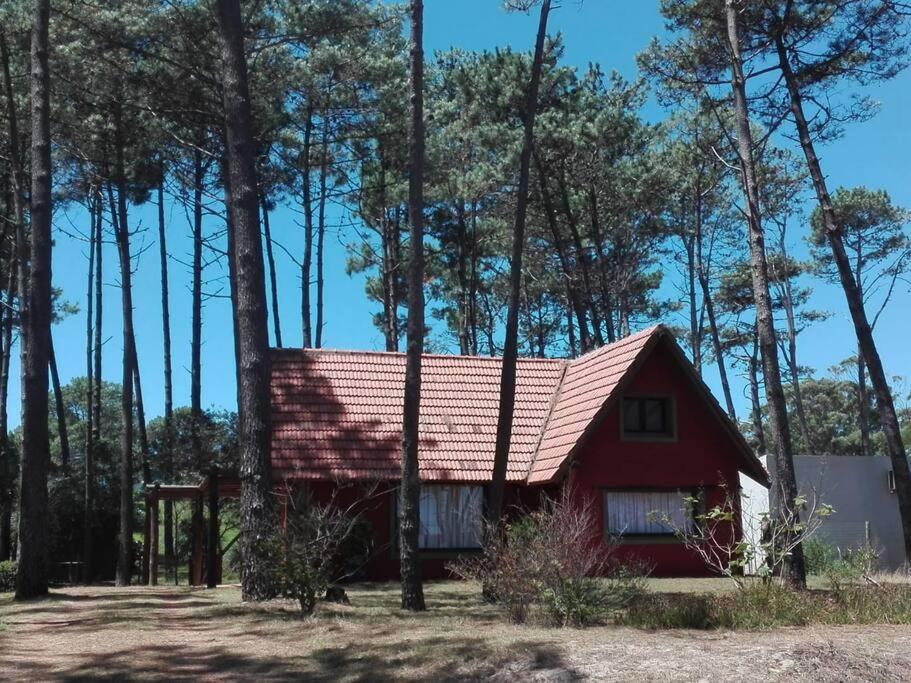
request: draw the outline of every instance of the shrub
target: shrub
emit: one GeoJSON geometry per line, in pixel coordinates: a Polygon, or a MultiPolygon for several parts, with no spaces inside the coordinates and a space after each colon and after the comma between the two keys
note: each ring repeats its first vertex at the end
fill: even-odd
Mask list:
{"type": "Polygon", "coordinates": [[[357,503],[346,508],[337,504],[334,496],[327,504],[316,504],[304,494],[289,495],[285,528],[267,541],[263,550],[273,567],[276,594],[295,600],[299,603],[302,614],[307,615],[313,612],[318,596],[334,584],[350,577],[360,569],[370,556],[372,540],[369,526],[355,510],[357,503]]]}
{"type": "Polygon", "coordinates": [[[15,585],[17,569],[17,563],[13,561],[4,561],[0,563],[0,593],[5,592],[13,592],[15,589],[15,585]]]}
{"type": "Polygon", "coordinates": [[[526,514],[508,524],[501,531],[488,533],[489,540],[480,558],[464,559],[450,565],[450,570],[458,576],[481,581],[485,597],[501,606],[510,621],[521,624],[533,615],[548,623],[564,626],[583,626],[603,619],[610,611],[624,607],[644,589],[644,578],[628,567],[609,562],[617,543],[603,543],[591,501],[580,503],[565,489],[560,498],[546,503],[540,510],[526,514]]]}

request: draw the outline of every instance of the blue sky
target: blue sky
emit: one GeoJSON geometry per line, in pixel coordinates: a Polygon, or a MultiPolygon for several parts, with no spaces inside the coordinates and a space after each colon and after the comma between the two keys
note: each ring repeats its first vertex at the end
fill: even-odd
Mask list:
{"type": "MultiPolygon", "coordinates": [[[[821,156],[831,187],[863,184],[888,190],[899,205],[911,206],[908,165],[911,154],[911,75],[907,72],[891,82],[866,92],[881,102],[881,112],[872,120],[849,128],[844,139],[822,150],[821,156]]],[[[656,2],[620,0],[565,0],[551,18],[550,29],[564,34],[565,62],[582,67],[597,61],[606,70],[615,69],[628,78],[636,76],[635,55],[663,28],[656,2]]],[[[450,48],[485,49],[509,45],[518,50],[531,49],[537,17],[505,13],[499,0],[425,0],[425,42],[427,51],[450,48]]],[[[135,322],[147,415],[159,415],[163,408],[161,307],[155,207],[132,208],[131,220],[148,231],[137,237],[134,252],[149,247],[139,256],[135,280],[135,322]]],[[[348,231],[332,229],[327,236],[325,346],[338,348],[381,349],[384,341],[370,320],[375,308],[364,296],[363,279],[345,275],[345,245],[357,238],[348,231]]],[[[189,403],[190,294],[188,269],[179,262],[189,259],[189,228],[183,209],[169,206],[169,248],[172,254],[170,273],[175,405],[189,403]]],[[[841,290],[821,282],[807,280],[814,289],[812,307],[831,311],[833,317],[803,333],[799,347],[802,363],[816,368],[819,374],[853,353],[853,332],[841,290]]],[[[230,308],[226,299],[210,299],[204,309],[203,405],[232,408],[235,400],[230,308]]],[[[84,244],[63,234],[86,220],[84,214],[58,211],[53,283],[64,290],[65,297],[84,308],[87,263],[84,244]]],[[[911,298],[907,286],[900,289],[878,325],[876,336],[888,373],[911,376],[911,357],[906,346],[911,327],[907,319],[911,298]]],[[[105,254],[104,379],[120,381],[120,310],[114,247],[107,244],[105,254]]],[[[85,374],[85,318],[83,310],[55,327],[54,333],[62,382],[85,374]]],[[[300,286],[296,267],[281,250],[277,250],[283,335],[286,346],[300,345],[300,286]]],[[[293,211],[279,208],[272,216],[273,237],[296,255],[302,250],[302,237],[293,211]]],[[[14,361],[11,389],[11,425],[18,425],[18,364],[14,361]]],[[[735,380],[735,399],[742,414],[746,408],[742,380],[735,380]]],[[[663,115],[652,102],[643,113],[654,121],[663,115]]],[[[719,395],[715,368],[706,370],[706,379],[719,395]]],[[[206,274],[211,281],[223,274],[215,264],[206,274]]],[[[337,212],[332,218],[339,224],[348,223],[348,217],[337,212]]],[[[213,231],[220,228],[214,220],[206,228],[213,231]]],[[[803,251],[795,230],[795,248],[803,251]]]]}

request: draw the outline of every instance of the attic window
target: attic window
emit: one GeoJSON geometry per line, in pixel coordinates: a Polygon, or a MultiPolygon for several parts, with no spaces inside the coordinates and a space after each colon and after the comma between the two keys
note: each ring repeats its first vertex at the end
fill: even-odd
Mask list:
{"type": "Polygon", "coordinates": [[[622,402],[622,433],[624,437],[635,438],[653,438],[664,439],[673,438],[675,434],[674,415],[674,406],[671,397],[625,397],[622,402]]]}

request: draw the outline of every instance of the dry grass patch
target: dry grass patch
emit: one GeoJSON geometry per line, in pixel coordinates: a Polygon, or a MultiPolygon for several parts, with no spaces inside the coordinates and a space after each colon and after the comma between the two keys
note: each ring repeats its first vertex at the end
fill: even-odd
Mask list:
{"type": "Polygon", "coordinates": [[[242,603],[236,586],[209,590],[167,587],[119,589],[100,587],[57,590],[47,599],[15,605],[8,596],[0,597],[0,621],[8,625],[0,634],[0,670],[5,680],[260,680],[264,681],[505,680],[729,680],[760,681],[812,677],[816,680],[900,680],[911,668],[911,627],[814,627],[753,632],[707,631],[645,631],[612,625],[581,630],[507,625],[495,608],[480,602],[477,585],[453,581],[427,584],[427,613],[411,614],[400,611],[397,584],[349,586],[350,606],[321,603],[313,617],[301,619],[297,605],[287,600],[255,605],[242,603]]]}

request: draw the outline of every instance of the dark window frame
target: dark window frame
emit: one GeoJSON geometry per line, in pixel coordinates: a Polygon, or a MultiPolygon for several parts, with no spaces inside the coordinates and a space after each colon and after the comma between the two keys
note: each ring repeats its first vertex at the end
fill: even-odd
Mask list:
{"type": "Polygon", "coordinates": [[[621,441],[675,442],[678,438],[676,401],[674,396],[669,394],[626,394],[621,397],[619,404],[619,424],[621,441]],[[644,426],[646,418],[646,405],[647,401],[661,401],[665,427],[661,430],[645,430],[644,426]],[[635,401],[638,405],[639,419],[641,430],[627,430],[626,419],[627,408],[630,401],[635,401]]]}

